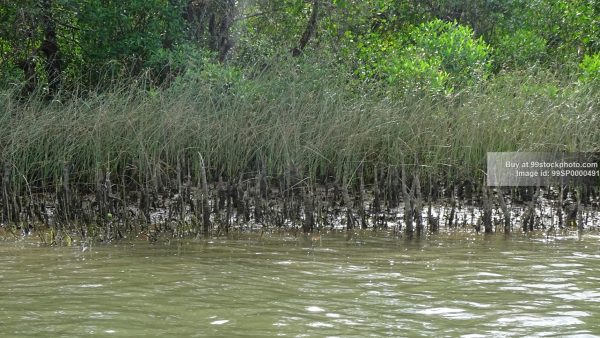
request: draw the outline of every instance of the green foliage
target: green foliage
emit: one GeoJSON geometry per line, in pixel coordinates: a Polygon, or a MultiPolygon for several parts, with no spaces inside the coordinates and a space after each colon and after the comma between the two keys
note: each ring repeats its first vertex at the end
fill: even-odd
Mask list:
{"type": "Polygon", "coordinates": [[[189,54],[183,71],[174,81],[169,90],[175,92],[186,91],[186,88],[194,88],[199,92],[205,92],[225,94],[229,92],[242,81],[242,73],[237,67],[233,66],[225,65],[215,62],[213,54],[196,50],[189,54]]]}
{"type": "Polygon", "coordinates": [[[40,62],[38,50],[40,46],[39,41],[41,37],[41,32],[37,24],[41,15],[41,11],[32,0],[25,0],[18,2],[0,0],[0,80],[3,85],[16,82],[21,83],[26,75],[24,69],[26,65],[31,69],[39,68],[40,62]]]}
{"type": "Polygon", "coordinates": [[[128,75],[131,71],[135,73],[142,69],[146,63],[155,63],[162,49],[170,49],[183,38],[184,26],[182,15],[182,2],[163,0],[131,1],[122,2],[116,1],[86,0],[85,1],[69,1],[70,9],[75,12],[80,29],[79,43],[82,61],[90,70],[99,69],[107,70],[118,76],[128,75]]]}
{"type": "Polygon", "coordinates": [[[416,48],[421,49],[425,56],[431,58],[439,57],[441,70],[448,73],[450,77],[451,85],[456,86],[460,86],[471,85],[483,79],[488,75],[489,69],[489,56],[491,49],[481,38],[475,38],[472,28],[454,23],[438,20],[434,20],[423,24],[411,32],[411,38],[416,48]]]}
{"type": "MultiPolygon", "coordinates": [[[[67,90],[82,86],[111,86],[118,80],[147,73],[153,76],[154,84],[173,83],[178,76],[190,76],[187,67],[192,67],[191,73],[197,72],[192,57],[204,66],[215,60],[232,63],[242,69],[283,59],[297,46],[311,16],[314,2],[305,0],[256,0],[252,1],[190,0],[134,0],[126,1],[104,0],[0,0],[0,80],[3,84],[20,82],[29,87],[46,86],[52,77],[47,68],[48,56],[44,51],[46,17],[55,26],[62,87],[67,90]]],[[[491,72],[490,61],[494,62],[494,71],[528,68],[533,65],[557,69],[565,73],[574,71],[584,54],[591,56],[600,52],[600,6],[593,0],[490,0],[486,1],[468,0],[415,1],[411,0],[334,0],[319,2],[316,26],[303,53],[320,57],[319,63],[338,62],[358,78],[405,89],[413,87],[435,92],[447,92],[468,87],[486,79],[491,72]]]]}
{"type": "Polygon", "coordinates": [[[7,86],[13,86],[19,84],[22,78],[23,78],[23,74],[22,70],[17,67],[13,64],[9,62],[3,60],[0,63],[0,88],[7,86]]]}
{"type": "Polygon", "coordinates": [[[95,0],[50,0],[51,8],[44,8],[35,1],[10,2],[2,6],[0,16],[4,22],[0,27],[3,38],[0,42],[3,54],[10,63],[19,67],[27,60],[35,60],[38,77],[43,75],[40,62],[44,57],[42,50],[42,42],[45,38],[43,24],[39,18],[43,15],[49,15],[49,20],[55,24],[64,81],[79,84],[83,77],[89,78],[91,83],[101,81],[107,72],[112,77],[122,77],[141,72],[148,62],[156,63],[156,55],[162,49],[171,49],[183,41],[185,29],[182,14],[184,0],[162,0],[128,1],[124,2],[95,0]]]}
{"type": "Polygon", "coordinates": [[[196,45],[187,43],[178,45],[172,48],[160,48],[151,52],[144,64],[144,68],[148,70],[152,78],[160,84],[166,81],[170,82],[177,79],[182,76],[184,77],[200,68],[205,64],[213,61],[215,57],[213,53],[205,50],[196,45]]]}
{"type": "MultiPolygon", "coordinates": [[[[470,28],[453,23],[435,20],[415,27],[408,33],[408,38],[404,38],[400,35],[384,36],[373,33],[367,36],[365,40],[356,42],[356,57],[359,61],[358,75],[364,78],[379,79],[385,79],[402,90],[423,89],[435,92],[450,92],[457,88],[463,88],[476,83],[486,78],[490,70],[489,55],[491,48],[480,38],[475,38],[470,28]]],[[[354,41],[352,36],[348,35],[350,41],[354,41]]]]}
{"type": "Polygon", "coordinates": [[[552,58],[548,61],[563,64],[573,62],[580,56],[586,53],[594,53],[600,51],[600,7],[595,0],[542,0],[530,1],[518,0],[506,24],[509,32],[521,29],[536,32],[546,41],[548,54],[552,58]]]}
{"type": "Polygon", "coordinates": [[[434,55],[430,55],[421,48],[411,46],[404,51],[401,56],[390,60],[388,66],[384,68],[390,76],[388,78],[391,84],[397,85],[406,90],[430,91],[434,93],[449,93],[454,88],[449,84],[450,74],[443,69],[443,61],[441,57],[434,55]]]}
{"type": "Polygon", "coordinates": [[[519,0],[488,0],[484,1],[478,0],[438,0],[436,1],[428,1],[418,2],[427,8],[426,12],[430,18],[438,18],[450,22],[457,22],[462,25],[471,27],[477,37],[484,37],[488,42],[495,31],[511,16],[509,13],[517,8],[522,7],[519,0]]]}
{"type": "Polygon", "coordinates": [[[546,40],[534,31],[522,29],[519,29],[515,32],[505,32],[499,36],[496,40],[494,51],[494,62],[498,68],[524,68],[537,63],[542,63],[547,59],[546,40]]]}
{"type": "Polygon", "coordinates": [[[240,37],[238,44],[238,53],[237,57],[243,62],[252,63],[260,59],[268,59],[272,56],[280,53],[280,51],[289,51],[297,42],[303,30],[310,15],[311,3],[303,0],[268,0],[266,1],[257,1],[256,5],[244,7],[244,14],[249,17],[243,22],[244,26],[239,28],[245,33],[240,37]]]}
{"type": "Polygon", "coordinates": [[[600,53],[597,53],[593,55],[585,55],[582,61],[579,65],[581,71],[580,80],[583,82],[594,82],[600,84],[600,53]]]}
{"type": "Polygon", "coordinates": [[[555,48],[559,51],[568,55],[583,53],[587,52],[600,50],[600,9],[597,4],[594,5],[595,1],[583,0],[577,0],[573,1],[555,1],[548,4],[554,12],[562,13],[561,19],[558,23],[551,27],[551,32],[553,38],[551,47],[555,48]]]}

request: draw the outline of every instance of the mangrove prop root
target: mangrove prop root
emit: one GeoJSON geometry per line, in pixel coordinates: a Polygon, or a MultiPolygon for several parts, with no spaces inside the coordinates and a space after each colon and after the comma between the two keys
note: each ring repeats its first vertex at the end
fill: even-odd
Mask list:
{"type": "Polygon", "coordinates": [[[200,160],[200,174],[202,194],[202,212],[203,228],[202,228],[204,236],[208,236],[211,227],[210,218],[209,195],[205,163],[201,154],[199,154],[200,160]]]}
{"type": "Polygon", "coordinates": [[[419,235],[438,231],[442,221],[450,227],[478,225],[481,231],[503,231],[510,234],[513,220],[517,219],[521,230],[528,232],[545,225],[541,223],[540,212],[563,217],[560,222],[581,230],[597,218],[597,191],[593,189],[558,187],[550,190],[523,188],[493,191],[480,183],[470,182],[479,205],[460,204],[459,195],[470,189],[457,185],[443,186],[440,181],[422,172],[424,168],[413,162],[395,166],[368,166],[362,161],[352,170],[336,174],[328,173],[325,179],[305,176],[302,168],[289,163],[282,172],[272,174],[263,159],[256,162],[252,171],[230,176],[225,168],[211,168],[201,154],[191,156],[181,152],[172,167],[158,168],[108,168],[100,166],[90,173],[93,184],[82,180],[73,163],[65,162],[58,169],[58,177],[19,186],[13,164],[2,162],[0,177],[0,208],[2,224],[27,233],[31,229],[52,229],[52,236],[45,238],[44,242],[57,244],[72,235],[109,241],[135,231],[136,237],[156,240],[158,234],[173,236],[225,234],[233,227],[254,227],[268,230],[277,227],[293,228],[307,233],[325,229],[385,228],[389,222],[396,231],[419,235]],[[495,223],[494,214],[500,216],[500,223],[495,223]],[[525,203],[520,206],[514,194],[525,203]],[[394,201],[398,192],[402,201],[394,201]],[[541,199],[550,203],[537,203],[541,199]]]}
{"type": "Polygon", "coordinates": [[[502,211],[503,217],[504,232],[506,233],[510,233],[511,229],[511,216],[510,211],[507,206],[504,196],[502,188],[498,188],[497,192],[497,196],[501,211],[502,211]]]}
{"type": "Polygon", "coordinates": [[[405,231],[407,235],[411,235],[414,231],[413,226],[413,213],[414,209],[412,205],[413,205],[413,199],[409,193],[407,185],[405,165],[406,164],[402,163],[401,168],[401,187],[403,196],[404,212],[404,217],[405,231]]]}

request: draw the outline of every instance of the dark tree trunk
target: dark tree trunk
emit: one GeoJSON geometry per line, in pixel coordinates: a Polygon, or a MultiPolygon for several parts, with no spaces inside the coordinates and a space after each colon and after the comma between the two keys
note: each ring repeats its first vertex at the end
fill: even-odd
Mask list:
{"type": "Polygon", "coordinates": [[[61,72],[62,72],[59,54],[59,48],[57,39],[56,26],[52,16],[52,8],[53,0],[41,0],[42,14],[42,26],[44,34],[44,39],[42,42],[40,50],[44,53],[46,59],[45,62],[45,68],[48,79],[49,97],[51,98],[55,96],[60,88],[61,80],[61,72]]]}
{"type": "Polygon", "coordinates": [[[292,55],[295,57],[301,55],[304,49],[308,43],[314,32],[316,28],[318,13],[319,9],[318,4],[319,6],[319,0],[313,0],[311,14],[309,20],[302,36],[299,42],[297,47],[292,50],[292,55]]]}
{"type": "Polygon", "coordinates": [[[21,94],[23,97],[27,97],[31,95],[35,90],[37,86],[38,82],[38,76],[36,70],[35,60],[32,56],[31,58],[24,59],[17,62],[17,66],[22,70],[25,76],[25,84],[22,90],[21,94]]]}
{"type": "Polygon", "coordinates": [[[231,27],[234,21],[235,15],[235,0],[225,0],[223,4],[224,7],[216,37],[217,39],[217,44],[215,49],[219,54],[219,61],[223,62],[229,52],[233,46],[233,41],[231,37],[231,27]]]}
{"type": "Polygon", "coordinates": [[[192,39],[200,43],[204,43],[212,50],[218,53],[218,57],[221,62],[225,60],[229,51],[230,51],[234,44],[231,34],[231,30],[236,14],[236,4],[235,0],[189,0],[183,16],[190,26],[190,35],[192,39]]]}
{"type": "Polygon", "coordinates": [[[208,3],[204,1],[189,0],[183,14],[184,19],[186,20],[189,26],[189,35],[191,39],[198,42],[202,40],[204,36],[205,24],[210,12],[208,3]]]}

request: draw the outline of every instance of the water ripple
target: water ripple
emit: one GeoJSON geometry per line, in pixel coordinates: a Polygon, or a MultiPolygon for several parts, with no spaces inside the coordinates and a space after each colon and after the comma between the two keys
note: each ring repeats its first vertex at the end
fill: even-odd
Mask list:
{"type": "Polygon", "coordinates": [[[345,236],[323,235],[322,246],[309,249],[295,239],[270,237],[266,241],[217,239],[210,242],[193,241],[169,245],[150,245],[142,242],[131,245],[96,246],[85,252],[66,248],[40,248],[23,250],[0,248],[0,271],[3,287],[0,291],[0,336],[45,336],[60,337],[100,335],[120,337],[139,336],[229,337],[234,336],[356,336],[460,336],[464,337],[557,336],[590,337],[599,331],[600,303],[600,262],[596,243],[568,239],[550,243],[523,238],[505,241],[502,237],[437,238],[419,242],[363,236],[360,244],[346,242],[345,236]]]}

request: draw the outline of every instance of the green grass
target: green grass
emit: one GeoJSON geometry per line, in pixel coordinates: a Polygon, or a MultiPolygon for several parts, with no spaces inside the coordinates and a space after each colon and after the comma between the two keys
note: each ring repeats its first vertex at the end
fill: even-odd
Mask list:
{"type": "Polygon", "coordinates": [[[185,76],[168,88],[147,90],[143,79],[102,92],[88,92],[83,95],[60,98],[51,103],[33,98],[28,103],[18,102],[12,92],[5,90],[0,95],[0,161],[13,167],[12,183],[15,190],[25,192],[25,188],[46,188],[60,186],[65,163],[69,163],[72,173],[71,182],[82,188],[95,188],[98,172],[110,172],[112,181],[119,182],[122,175],[127,176],[133,189],[158,180],[165,186],[173,186],[178,160],[183,158],[196,182],[200,153],[208,164],[209,180],[215,181],[220,176],[236,179],[241,175],[256,171],[259,163],[265,161],[268,176],[277,177],[292,165],[298,168],[308,183],[331,176],[348,182],[356,177],[357,168],[363,164],[368,182],[372,182],[373,169],[399,165],[402,157],[410,164],[418,163],[423,173],[447,183],[468,179],[482,183],[487,151],[600,151],[600,88],[567,81],[547,72],[529,72],[501,74],[478,87],[445,98],[425,93],[399,94],[392,88],[359,82],[334,67],[316,66],[308,62],[298,65],[275,66],[265,71],[250,71],[221,77],[201,72],[185,76]]]}

